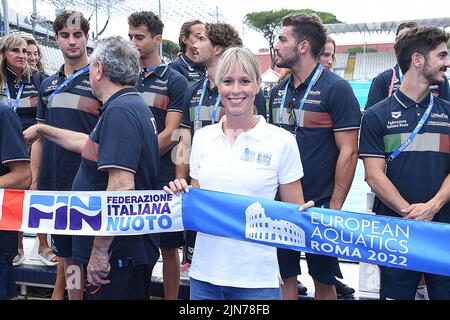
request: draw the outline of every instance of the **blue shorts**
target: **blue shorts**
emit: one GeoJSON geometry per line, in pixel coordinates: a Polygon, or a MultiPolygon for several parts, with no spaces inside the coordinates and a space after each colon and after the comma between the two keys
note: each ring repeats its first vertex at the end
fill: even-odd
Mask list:
{"type": "MultiPolygon", "coordinates": [[[[336,281],[336,277],[342,278],[338,260],[336,257],[306,253],[306,257],[309,274],[312,278],[325,285],[335,285],[336,281]]],[[[278,262],[282,279],[287,279],[301,274],[300,261],[300,251],[291,250],[282,248],[277,248],[277,252],[278,262]]]]}
{"type": "Polygon", "coordinates": [[[13,257],[12,257],[7,254],[0,253],[0,300],[4,300],[9,299],[16,297],[16,288],[14,268],[13,269],[12,261],[13,257]]]}
{"type": "Polygon", "coordinates": [[[68,258],[72,257],[72,236],[68,235],[53,235],[52,233],[51,238],[51,248],[55,255],[62,258],[68,258]]]}
{"type": "Polygon", "coordinates": [[[281,300],[282,296],[282,292],[280,287],[276,288],[244,288],[214,285],[210,283],[190,278],[190,300],[281,300]]]}
{"type": "Polygon", "coordinates": [[[152,268],[150,265],[127,266],[120,268],[112,265],[108,278],[111,282],[109,284],[99,287],[93,287],[89,285],[86,285],[86,300],[92,300],[150,300],[150,291],[152,268]]]}
{"type": "MultiPolygon", "coordinates": [[[[423,273],[415,271],[380,266],[380,299],[383,300],[389,299],[404,300],[414,300],[417,287],[418,286],[423,273]]],[[[450,300],[450,277],[446,276],[424,273],[428,293],[430,300],[450,300]]]]}

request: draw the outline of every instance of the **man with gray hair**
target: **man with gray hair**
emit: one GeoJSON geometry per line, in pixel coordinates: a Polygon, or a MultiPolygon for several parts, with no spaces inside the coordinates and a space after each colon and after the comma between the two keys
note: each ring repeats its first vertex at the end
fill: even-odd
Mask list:
{"type": "MultiPolygon", "coordinates": [[[[89,136],[84,134],[52,127],[41,124],[32,127],[24,133],[26,141],[29,143],[42,136],[70,151],[81,153],[82,160],[71,190],[84,191],[106,190],[110,191],[143,190],[158,189],[159,153],[157,135],[152,112],[134,88],[139,72],[139,53],[131,44],[120,37],[111,37],[98,41],[91,57],[90,70],[90,82],[93,92],[103,103],[98,124],[89,136]]],[[[73,242],[73,257],[87,266],[87,299],[148,299],[150,295],[150,284],[152,270],[159,256],[158,241],[153,234],[117,237],[99,237],[75,236],[73,242]]]]}

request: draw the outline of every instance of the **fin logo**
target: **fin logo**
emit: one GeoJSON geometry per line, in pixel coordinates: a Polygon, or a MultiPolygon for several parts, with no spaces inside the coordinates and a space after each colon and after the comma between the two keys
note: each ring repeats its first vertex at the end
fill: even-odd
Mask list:
{"type": "Polygon", "coordinates": [[[46,221],[51,221],[55,230],[82,230],[83,225],[89,225],[92,230],[97,231],[101,229],[102,222],[101,211],[101,197],[95,196],[86,196],[82,197],[74,196],[31,195],[30,201],[28,228],[38,228],[41,223],[49,223],[46,221]]]}

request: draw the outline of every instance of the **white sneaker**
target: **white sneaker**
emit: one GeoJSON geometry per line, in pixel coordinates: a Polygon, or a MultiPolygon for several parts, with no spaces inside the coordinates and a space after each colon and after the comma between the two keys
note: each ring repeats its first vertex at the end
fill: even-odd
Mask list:
{"type": "Polygon", "coordinates": [[[429,297],[426,285],[422,285],[418,287],[416,292],[420,299],[425,300],[429,300],[429,297]]]}

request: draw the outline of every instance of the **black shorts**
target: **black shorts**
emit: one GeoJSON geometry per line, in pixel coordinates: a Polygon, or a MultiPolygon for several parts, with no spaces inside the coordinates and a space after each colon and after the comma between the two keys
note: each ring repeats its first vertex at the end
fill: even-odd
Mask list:
{"type": "MultiPolygon", "coordinates": [[[[392,268],[380,266],[380,299],[383,300],[389,299],[402,300],[414,300],[415,298],[416,291],[423,273],[415,271],[396,268],[392,268]]],[[[430,300],[450,300],[450,277],[436,274],[428,274],[424,274],[428,293],[430,300]]]]}
{"type": "MultiPolygon", "coordinates": [[[[306,253],[306,257],[309,274],[312,278],[321,283],[327,285],[334,285],[336,281],[335,277],[342,278],[338,260],[336,257],[306,253]]],[[[287,279],[301,274],[300,259],[301,252],[282,248],[277,248],[277,252],[278,262],[282,279],[287,279]]]]}
{"type": "Polygon", "coordinates": [[[183,231],[176,231],[178,232],[174,232],[160,233],[160,248],[167,249],[173,249],[181,247],[185,244],[183,231]]]}
{"type": "Polygon", "coordinates": [[[321,283],[327,285],[336,285],[336,277],[343,279],[343,277],[339,266],[339,262],[337,257],[307,253],[305,254],[307,262],[309,274],[312,278],[321,283]]]}
{"type": "MultiPolygon", "coordinates": [[[[167,249],[173,249],[178,248],[184,245],[185,243],[184,238],[183,231],[180,231],[176,232],[160,233],[160,248],[167,249]]],[[[164,186],[168,186],[168,185],[170,181],[160,181],[159,184],[159,189],[163,189],[164,186]]]]}
{"type": "Polygon", "coordinates": [[[72,257],[72,236],[68,235],[53,235],[52,233],[51,238],[51,248],[54,254],[59,257],[64,258],[68,258],[72,257]]]}
{"type": "Polygon", "coordinates": [[[111,281],[109,284],[99,287],[92,287],[88,285],[86,287],[86,300],[150,300],[150,291],[152,268],[150,265],[139,265],[137,266],[132,266],[120,268],[112,266],[109,275],[107,279],[111,281]]]}
{"type": "Polygon", "coordinates": [[[185,258],[185,259],[188,263],[192,263],[192,257],[194,252],[194,248],[196,239],[197,232],[195,231],[190,230],[186,230],[184,233],[186,245],[185,258]]]}
{"type": "Polygon", "coordinates": [[[14,268],[12,262],[13,257],[5,253],[0,253],[0,300],[4,300],[9,299],[16,297],[16,288],[14,268]]]}
{"type": "Polygon", "coordinates": [[[301,252],[299,251],[292,250],[281,248],[277,248],[277,255],[281,278],[285,280],[291,277],[301,274],[300,262],[300,258],[301,252]]]}

